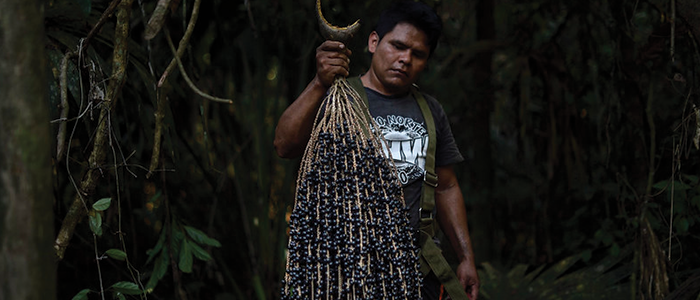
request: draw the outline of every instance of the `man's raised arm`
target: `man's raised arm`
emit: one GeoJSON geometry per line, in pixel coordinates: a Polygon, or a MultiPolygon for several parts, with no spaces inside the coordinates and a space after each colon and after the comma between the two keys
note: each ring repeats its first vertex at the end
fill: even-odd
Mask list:
{"type": "Polygon", "coordinates": [[[314,120],[322,101],[326,94],[327,90],[331,85],[337,75],[347,77],[349,73],[349,57],[352,52],[341,43],[334,41],[326,41],[316,49],[316,57],[317,73],[313,79],[296,99],[283,113],[280,117],[275,132],[274,146],[278,155],[284,158],[294,158],[302,155],[310,136],[314,120]]]}

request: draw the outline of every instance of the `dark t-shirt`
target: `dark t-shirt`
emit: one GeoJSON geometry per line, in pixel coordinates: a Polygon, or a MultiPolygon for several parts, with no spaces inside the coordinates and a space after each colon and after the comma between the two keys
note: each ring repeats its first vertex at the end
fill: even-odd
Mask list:
{"type": "MultiPolygon", "coordinates": [[[[404,189],[404,197],[410,212],[410,221],[412,226],[417,229],[419,225],[419,212],[423,181],[425,170],[425,161],[428,144],[428,133],[423,116],[417,102],[411,94],[394,97],[388,97],[366,87],[370,112],[386,139],[393,159],[398,169],[399,178],[404,189]]],[[[431,110],[436,127],[436,137],[437,135],[435,162],[436,167],[451,165],[464,160],[456,144],[446,115],[440,103],[432,97],[424,94],[426,100],[431,110]]]]}

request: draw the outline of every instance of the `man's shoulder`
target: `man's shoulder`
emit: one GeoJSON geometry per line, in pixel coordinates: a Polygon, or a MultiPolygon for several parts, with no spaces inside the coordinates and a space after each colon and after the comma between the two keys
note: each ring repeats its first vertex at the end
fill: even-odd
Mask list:
{"type": "Polygon", "coordinates": [[[433,115],[437,115],[444,114],[444,110],[441,103],[437,100],[437,98],[423,90],[417,85],[413,83],[413,88],[423,96],[427,103],[433,115]]]}

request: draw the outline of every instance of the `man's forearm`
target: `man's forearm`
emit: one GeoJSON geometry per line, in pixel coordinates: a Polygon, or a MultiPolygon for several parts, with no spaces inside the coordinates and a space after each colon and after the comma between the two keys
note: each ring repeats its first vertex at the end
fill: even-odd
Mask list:
{"type": "Polygon", "coordinates": [[[315,77],[298,97],[284,112],[281,116],[276,127],[274,145],[278,155],[285,158],[292,158],[302,155],[311,133],[315,116],[326,93],[326,88],[315,77]]]}
{"type": "Polygon", "coordinates": [[[438,219],[441,228],[448,238],[456,254],[460,261],[469,260],[473,262],[473,254],[470,236],[468,227],[467,216],[462,193],[452,169],[446,170],[443,168],[437,168],[439,184],[436,190],[436,204],[438,219]]]}

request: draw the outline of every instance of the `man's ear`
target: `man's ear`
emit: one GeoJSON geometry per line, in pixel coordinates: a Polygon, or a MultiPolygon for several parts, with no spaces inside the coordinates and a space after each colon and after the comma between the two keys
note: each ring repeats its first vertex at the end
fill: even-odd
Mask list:
{"type": "Polygon", "coordinates": [[[380,39],[376,31],[372,31],[369,36],[368,41],[368,49],[370,53],[374,54],[378,45],[380,39]]]}

